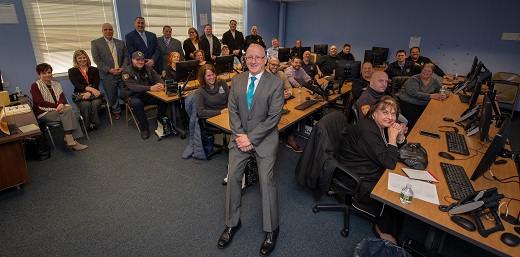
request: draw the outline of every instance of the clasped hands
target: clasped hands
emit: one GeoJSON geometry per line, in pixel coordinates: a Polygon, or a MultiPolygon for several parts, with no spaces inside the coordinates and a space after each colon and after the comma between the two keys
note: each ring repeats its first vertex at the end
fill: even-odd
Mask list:
{"type": "Polygon", "coordinates": [[[394,137],[397,141],[400,137],[402,139],[398,141],[404,141],[404,137],[405,135],[408,131],[408,127],[403,123],[393,123],[388,129],[388,135],[389,139],[393,139],[394,137]]]}
{"type": "Polygon", "coordinates": [[[236,143],[238,148],[243,152],[247,152],[253,149],[253,145],[248,138],[246,134],[237,134],[237,138],[235,140],[236,143]]]}
{"type": "Polygon", "coordinates": [[[71,106],[68,104],[58,104],[57,108],[56,106],[56,111],[60,113],[63,111],[65,106],[71,106]]]}
{"type": "Polygon", "coordinates": [[[440,100],[444,100],[448,97],[444,94],[434,93],[436,94],[431,94],[430,97],[432,99],[440,100]]]}
{"type": "Polygon", "coordinates": [[[156,92],[163,91],[164,91],[164,87],[165,88],[163,84],[161,83],[156,83],[156,84],[150,87],[150,91],[156,92]]]}

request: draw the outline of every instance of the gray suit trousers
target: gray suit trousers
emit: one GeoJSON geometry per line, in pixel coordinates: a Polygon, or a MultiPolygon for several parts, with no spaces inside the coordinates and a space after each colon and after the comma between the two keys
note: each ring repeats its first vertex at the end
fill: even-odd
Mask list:
{"type": "MultiPolygon", "coordinates": [[[[265,232],[272,232],[279,227],[278,203],[277,190],[273,174],[273,167],[276,159],[276,155],[261,158],[254,152],[258,166],[260,189],[261,187],[263,218],[263,228],[265,232]]],[[[251,154],[242,152],[235,147],[232,147],[229,152],[229,166],[226,196],[226,225],[230,227],[237,226],[240,218],[241,208],[242,182],[245,166],[250,155],[251,154]]]]}
{"type": "Polygon", "coordinates": [[[80,127],[78,119],[75,110],[68,106],[65,106],[62,113],[55,111],[50,111],[40,118],[39,121],[44,123],[51,122],[61,122],[63,127],[63,131],[72,131],[73,138],[75,139],[83,137],[83,133],[80,127]]]}
{"type": "Polygon", "coordinates": [[[117,77],[114,77],[110,79],[102,79],[102,84],[110,106],[112,110],[112,113],[120,113],[121,109],[119,101],[118,90],[124,85],[120,76],[117,77]]]}

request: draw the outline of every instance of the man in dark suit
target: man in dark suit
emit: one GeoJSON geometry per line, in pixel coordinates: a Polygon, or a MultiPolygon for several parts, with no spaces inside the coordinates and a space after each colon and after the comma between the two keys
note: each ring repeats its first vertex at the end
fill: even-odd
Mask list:
{"type": "Polygon", "coordinates": [[[263,219],[263,228],[266,233],[265,239],[261,246],[260,253],[267,256],[274,250],[279,231],[279,223],[277,190],[273,175],[273,169],[278,149],[278,131],[277,126],[281,118],[284,101],[284,92],[283,81],[265,70],[266,53],[263,47],[257,44],[251,44],[246,54],[246,61],[249,71],[236,75],[232,80],[228,105],[230,127],[232,134],[229,146],[229,161],[228,178],[226,194],[226,227],[219,239],[218,244],[219,249],[227,247],[241,226],[240,216],[241,208],[241,188],[244,169],[248,159],[251,155],[255,156],[257,162],[262,199],[263,219]]]}
{"type": "Polygon", "coordinates": [[[261,45],[265,50],[266,46],[265,43],[263,39],[259,34],[258,36],[258,27],[256,26],[252,26],[250,35],[246,36],[245,41],[245,49],[248,49],[249,45],[253,43],[261,45]]]}
{"type": "Polygon", "coordinates": [[[161,73],[162,71],[158,70],[159,65],[155,65],[158,61],[160,57],[160,49],[158,44],[158,40],[156,34],[145,30],[145,19],[142,17],[137,17],[134,22],[134,26],[136,29],[132,31],[125,35],[125,41],[128,52],[130,56],[137,51],[141,51],[145,56],[145,65],[150,67],[154,67],[157,72],[161,73]]]}
{"type": "Polygon", "coordinates": [[[114,120],[119,120],[121,116],[120,114],[121,110],[119,102],[118,89],[122,88],[122,81],[121,74],[125,66],[129,65],[129,57],[128,52],[123,41],[113,38],[113,26],[108,23],[104,23],[102,26],[103,37],[91,41],[91,51],[93,59],[99,69],[101,81],[109,103],[112,110],[114,120]]]}
{"type": "Polygon", "coordinates": [[[209,23],[204,26],[204,33],[205,34],[200,37],[201,46],[201,50],[203,50],[205,54],[205,60],[214,63],[217,56],[220,56],[221,52],[221,46],[220,42],[218,38],[212,34],[212,27],[209,23]]]}
{"type": "Polygon", "coordinates": [[[184,54],[182,46],[180,41],[172,37],[171,38],[172,30],[171,26],[167,25],[163,27],[163,36],[158,38],[158,43],[160,50],[161,54],[160,59],[158,63],[158,69],[161,73],[163,71],[167,64],[166,64],[169,54],[173,52],[178,52],[180,55],[180,60],[183,61],[184,59],[184,54]]]}
{"type": "MultiPolygon", "coordinates": [[[[412,71],[413,75],[419,74],[420,73],[423,66],[428,63],[433,63],[428,57],[422,56],[420,54],[420,48],[416,46],[417,47],[412,47],[410,50],[410,56],[405,60],[413,63],[413,67],[412,71]]],[[[442,77],[440,82],[442,83],[442,78],[447,79],[449,79],[449,77],[445,75],[445,74],[441,68],[435,64],[434,63],[435,66],[434,73],[439,76],[442,77]]]]}
{"type": "Polygon", "coordinates": [[[236,29],[237,24],[236,20],[230,20],[229,26],[230,28],[228,31],[223,34],[222,39],[222,44],[227,45],[230,50],[231,53],[239,58],[239,60],[242,55],[242,52],[240,52],[244,49],[245,41],[243,34],[243,33],[237,30],[236,29]]]}

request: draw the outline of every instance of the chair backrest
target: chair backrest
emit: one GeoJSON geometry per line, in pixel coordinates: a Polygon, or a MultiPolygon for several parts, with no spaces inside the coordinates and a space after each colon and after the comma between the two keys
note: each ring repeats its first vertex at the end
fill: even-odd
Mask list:
{"type": "Polygon", "coordinates": [[[404,84],[410,77],[408,76],[396,76],[392,78],[391,86],[392,88],[392,92],[393,94],[397,93],[404,84]]]}
{"type": "Polygon", "coordinates": [[[508,81],[518,83],[520,83],[520,75],[516,74],[517,73],[503,72],[496,72],[498,73],[494,73],[492,77],[492,81],[502,80],[503,81],[508,81]]]}

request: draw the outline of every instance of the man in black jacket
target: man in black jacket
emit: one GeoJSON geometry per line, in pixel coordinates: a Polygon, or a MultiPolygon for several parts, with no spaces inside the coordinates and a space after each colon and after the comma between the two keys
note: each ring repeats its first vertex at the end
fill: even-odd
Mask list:
{"type": "Polygon", "coordinates": [[[229,30],[223,34],[222,39],[222,44],[227,45],[230,50],[231,53],[239,58],[239,60],[242,55],[242,50],[244,50],[245,41],[244,38],[243,33],[237,30],[236,29],[237,24],[236,20],[230,20],[229,26],[231,30],[229,30]]]}
{"type": "Polygon", "coordinates": [[[202,43],[200,48],[204,51],[205,55],[205,60],[214,63],[217,56],[220,56],[221,52],[221,46],[220,42],[218,38],[212,34],[212,27],[209,23],[204,26],[204,33],[205,34],[200,37],[200,42],[202,43]]]}
{"type": "MultiPolygon", "coordinates": [[[[413,67],[412,71],[413,75],[419,74],[420,73],[423,66],[428,63],[434,63],[427,57],[421,56],[420,53],[420,48],[418,47],[412,47],[410,50],[410,56],[405,60],[414,62],[413,63],[413,67]]],[[[434,73],[443,78],[448,78],[445,74],[442,69],[436,65],[435,64],[435,68],[434,73]]]]}
{"type": "Polygon", "coordinates": [[[253,43],[261,45],[265,50],[266,46],[264,41],[262,37],[258,35],[258,30],[257,26],[252,26],[251,31],[251,35],[246,36],[245,41],[245,49],[248,49],[249,45],[253,43]]]}

